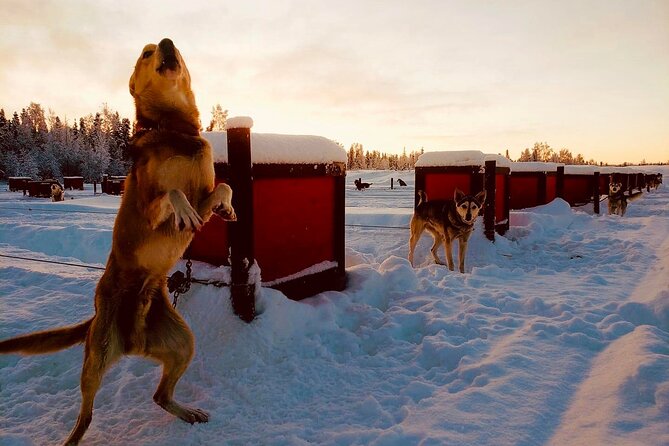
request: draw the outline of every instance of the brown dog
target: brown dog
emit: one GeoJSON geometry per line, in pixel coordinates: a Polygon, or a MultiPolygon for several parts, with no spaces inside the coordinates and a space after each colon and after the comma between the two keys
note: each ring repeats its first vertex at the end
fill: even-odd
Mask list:
{"type": "Polygon", "coordinates": [[[194,340],[191,331],[169,302],[165,276],[187,248],[195,231],[215,213],[233,221],[235,217],[231,204],[232,190],[222,183],[215,187],[212,152],[208,142],[199,136],[199,115],[190,86],[190,76],[179,52],[168,38],[158,43],[145,46],[137,62],[129,84],[130,91],[135,100],[138,128],[132,142],[133,166],[126,180],[124,193],[114,227],[112,247],[105,271],[96,289],[95,300],[95,314],[91,319],[76,325],[22,336],[0,342],[0,353],[16,352],[30,354],[53,352],[85,341],[85,353],[81,379],[82,404],[78,420],[65,444],[77,445],[91,421],[94,398],[106,369],[123,355],[141,355],[163,363],[162,377],[153,398],[165,410],[190,423],[208,421],[208,415],[203,411],[186,407],[174,401],[173,394],[176,383],[187,368],[194,352],[194,340]]]}
{"type": "Polygon", "coordinates": [[[52,202],[55,202],[64,201],[64,192],[62,186],[58,183],[52,183],[50,187],[51,191],[51,198],[52,202]]]}
{"type": "Polygon", "coordinates": [[[456,187],[453,200],[440,200],[428,201],[425,192],[418,191],[419,201],[411,220],[410,227],[409,260],[414,267],[414,254],[415,248],[422,234],[426,230],[432,235],[434,242],[431,248],[432,256],[437,264],[443,264],[436,253],[439,247],[443,241],[449,269],[454,271],[454,263],[452,253],[452,240],[457,239],[459,243],[459,271],[464,274],[465,258],[469,239],[473,229],[474,223],[484,204],[486,195],[485,191],[480,192],[474,196],[465,194],[456,187]]]}

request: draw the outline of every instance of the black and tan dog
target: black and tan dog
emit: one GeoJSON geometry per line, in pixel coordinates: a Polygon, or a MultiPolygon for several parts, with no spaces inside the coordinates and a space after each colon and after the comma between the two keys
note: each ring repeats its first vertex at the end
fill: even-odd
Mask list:
{"type": "Polygon", "coordinates": [[[608,202],[608,211],[609,215],[618,215],[622,216],[626,213],[627,205],[627,197],[625,194],[621,183],[615,182],[609,183],[608,202]]]}
{"type": "Polygon", "coordinates": [[[633,192],[630,191],[629,195],[625,194],[625,191],[621,183],[609,183],[608,204],[608,209],[609,215],[617,215],[624,216],[626,212],[629,203],[635,201],[643,195],[641,191],[633,192]]]}
{"type": "Polygon", "coordinates": [[[459,243],[458,251],[459,265],[459,272],[464,273],[468,241],[473,230],[475,220],[480,213],[484,203],[486,195],[485,190],[473,196],[465,194],[456,187],[453,200],[439,200],[429,201],[424,191],[418,191],[419,201],[411,220],[410,227],[409,254],[408,259],[414,266],[414,254],[415,248],[422,234],[426,230],[432,235],[434,242],[431,248],[432,256],[437,264],[443,264],[437,254],[440,245],[443,241],[449,269],[454,271],[454,263],[452,253],[452,243],[456,238],[459,243]]]}
{"type": "Polygon", "coordinates": [[[185,322],[170,304],[166,287],[166,275],[187,248],[195,231],[215,213],[229,220],[236,218],[231,203],[232,189],[221,183],[216,188],[211,147],[199,134],[200,123],[188,72],[180,53],[169,39],[144,46],[128,85],[135,100],[138,129],[132,140],[133,167],[126,179],[124,194],[114,226],[112,246],[105,271],[98,284],[95,295],[95,316],[76,325],[22,336],[0,342],[0,353],[36,354],[57,351],[78,343],[86,342],[81,380],[82,401],[78,420],[65,444],[72,445],[79,442],[91,421],[94,398],[106,370],[123,355],[142,355],[163,364],[163,374],[153,398],[162,408],[189,423],[209,421],[206,412],[179,404],[173,398],[174,387],[187,368],[194,352],[194,337],[185,322]]]}

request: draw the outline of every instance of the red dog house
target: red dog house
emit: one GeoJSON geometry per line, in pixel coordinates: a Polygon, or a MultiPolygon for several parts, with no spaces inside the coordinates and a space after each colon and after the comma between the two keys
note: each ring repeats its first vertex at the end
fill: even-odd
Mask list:
{"type": "Polygon", "coordinates": [[[33,197],[44,198],[51,198],[51,185],[56,184],[61,185],[58,181],[54,179],[46,179],[48,180],[36,181],[28,181],[28,188],[29,196],[33,197]]]}
{"type": "Polygon", "coordinates": [[[568,165],[564,167],[564,173],[562,191],[562,198],[569,203],[572,207],[585,205],[593,202],[594,190],[599,191],[599,179],[595,185],[595,173],[600,171],[602,167],[589,165],[568,165]]]}
{"type": "Polygon", "coordinates": [[[8,177],[8,186],[9,190],[14,192],[19,191],[26,191],[28,188],[28,183],[33,179],[30,177],[8,177]]]}
{"type": "Polygon", "coordinates": [[[428,199],[452,199],[456,188],[468,194],[475,194],[486,189],[486,199],[484,215],[484,221],[486,236],[493,241],[495,231],[504,234],[509,227],[509,183],[510,161],[502,156],[485,154],[479,151],[449,151],[447,152],[428,152],[421,155],[416,163],[415,176],[415,185],[416,191],[422,190],[426,192],[428,199]]]}
{"type": "Polygon", "coordinates": [[[558,163],[526,162],[513,162],[510,168],[510,208],[513,210],[523,209],[542,205],[550,202],[557,197],[557,171],[558,163]]]}
{"type": "Polygon", "coordinates": [[[242,127],[223,132],[202,133],[214,148],[216,181],[230,184],[233,189],[233,202],[238,218],[237,222],[228,223],[213,217],[196,235],[186,255],[193,259],[217,265],[232,265],[234,283],[234,247],[229,246],[240,237],[249,238],[246,248],[249,258],[255,259],[261,271],[262,285],[278,289],[293,299],[300,299],[325,290],[340,290],[345,287],[344,206],[346,152],[339,145],[323,137],[268,134],[250,134],[247,128],[242,127]],[[229,147],[239,136],[250,139],[249,175],[243,174],[233,158],[239,152],[238,148],[229,147]]]}
{"type": "Polygon", "coordinates": [[[84,190],[84,181],[82,176],[63,176],[64,186],[63,184],[64,189],[68,189],[73,190],[75,189],[80,190],[84,190]]]}
{"type": "Polygon", "coordinates": [[[103,174],[103,179],[101,185],[102,193],[113,195],[122,195],[124,190],[124,185],[126,176],[111,176],[107,174],[103,174]]]}

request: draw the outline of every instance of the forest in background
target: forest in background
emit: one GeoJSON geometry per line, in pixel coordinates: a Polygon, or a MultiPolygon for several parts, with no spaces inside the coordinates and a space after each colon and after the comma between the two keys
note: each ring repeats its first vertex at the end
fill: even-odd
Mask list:
{"type": "Polygon", "coordinates": [[[46,112],[38,103],[32,103],[27,107],[7,118],[4,109],[0,109],[0,169],[5,177],[20,176],[36,179],[62,178],[64,176],[83,176],[86,182],[99,182],[105,173],[112,175],[125,175],[129,169],[130,163],[127,150],[132,128],[130,120],[119,116],[119,112],[114,112],[104,104],[101,111],[81,118],[70,123],[62,119],[52,111],[46,112]]]}
{"type": "MultiPolygon", "coordinates": [[[[118,112],[112,110],[104,103],[100,111],[70,122],[57,116],[52,110],[45,111],[40,104],[32,103],[27,107],[7,117],[4,109],[0,109],[0,178],[19,176],[35,179],[61,178],[65,176],[82,176],[86,182],[100,182],[103,174],[116,175],[125,175],[131,167],[128,146],[134,127],[129,119],[120,117],[118,112]]],[[[405,148],[402,154],[389,154],[376,150],[368,151],[359,143],[353,143],[347,151],[347,169],[396,170],[411,170],[424,149],[412,150],[408,153],[405,148]]],[[[591,159],[586,161],[581,154],[574,154],[565,148],[556,151],[545,142],[537,142],[530,148],[524,149],[517,161],[523,162],[536,161],[570,164],[581,164],[604,165],[591,159]]],[[[218,104],[212,108],[207,131],[224,131],[228,112],[218,104]]],[[[510,158],[508,149],[505,157],[510,158]]]]}

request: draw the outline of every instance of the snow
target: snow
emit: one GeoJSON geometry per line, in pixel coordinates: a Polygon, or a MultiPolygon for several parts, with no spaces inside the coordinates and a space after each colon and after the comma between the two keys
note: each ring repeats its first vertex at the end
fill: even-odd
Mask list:
{"type": "Polygon", "coordinates": [[[556,163],[534,162],[511,162],[511,172],[556,172],[558,166],[562,166],[564,164],[556,163]]]}
{"type": "Polygon", "coordinates": [[[253,121],[252,118],[244,116],[238,116],[236,117],[228,118],[226,121],[226,129],[243,128],[247,129],[251,129],[253,125],[253,121]]]}
{"type": "Polygon", "coordinates": [[[565,165],[564,174],[587,175],[591,175],[597,172],[601,172],[602,167],[591,165],[565,165]]]}
{"type": "Polygon", "coordinates": [[[511,163],[508,159],[500,155],[492,154],[486,154],[477,150],[465,150],[461,151],[445,151],[425,152],[419,157],[416,163],[416,167],[452,166],[484,166],[486,161],[496,161],[498,167],[510,167],[511,163]]]}
{"type": "MultiPolygon", "coordinates": [[[[587,214],[558,199],[544,206],[511,213],[511,229],[492,244],[483,237],[481,220],[471,238],[464,275],[433,264],[429,259],[430,238],[426,233],[417,246],[415,270],[406,259],[414,180],[411,172],[350,171],[346,181],[346,250],[348,285],[344,292],[326,292],[296,303],[277,291],[263,288],[257,303],[258,317],[248,325],[232,314],[228,289],[195,284],[180,298],[178,309],[196,334],[196,357],[176,388],[176,398],[210,412],[210,423],[191,426],[170,416],[151,401],[161,370],[143,358],[124,358],[108,372],[96,399],[94,417],[82,445],[566,445],[669,445],[669,189],[664,185],[630,203],[625,217],[587,214]],[[351,180],[361,177],[374,185],[366,191],[356,191],[351,180]],[[404,179],[409,186],[390,190],[390,177],[404,179]]],[[[0,254],[102,266],[110,248],[113,216],[119,197],[94,196],[89,184],[84,191],[66,191],[66,202],[54,203],[9,192],[0,184],[0,254]]],[[[78,388],[83,349],[79,346],[53,354],[37,356],[0,355],[0,443],[4,446],[59,444],[75,423],[80,399],[78,388]]],[[[92,298],[100,270],[0,257],[0,338],[79,321],[93,313],[92,298]]],[[[195,262],[192,273],[197,279],[228,280],[230,271],[195,262]]],[[[652,171],[669,172],[665,166],[652,171]]]]}
{"type": "MultiPolygon", "coordinates": [[[[347,157],[345,150],[334,142],[326,138],[318,136],[299,135],[267,134],[251,132],[251,147],[252,163],[257,164],[328,164],[334,162],[347,162],[347,157]]],[[[227,150],[227,132],[203,132],[202,136],[210,142],[214,153],[214,161],[226,163],[228,159],[227,150]]]]}

